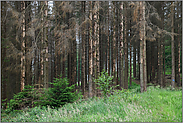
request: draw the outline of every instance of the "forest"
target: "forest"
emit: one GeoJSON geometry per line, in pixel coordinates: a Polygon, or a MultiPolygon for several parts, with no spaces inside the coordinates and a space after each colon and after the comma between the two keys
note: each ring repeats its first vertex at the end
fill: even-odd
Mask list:
{"type": "MultiPolygon", "coordinates": [[[[175,94],[179,95],[178,91],[182,88],[182,1],[85,1],[1,1],[1,109],[8,109],[12,106],[15,109],[22,109],[28,106],[32,108],[38,105],[47,105],[58,106],[66,104],[57,103],[56,98],[53,99],[54,104],[48,102],[54,98],[49,96],[49,101],[43,103],[39,101],[46,99],[38,99],[34,100],[36,94],[39,98],[42,93],[44,96],[49,89],[56,95],[62,95],[58,90],[64,91],[67,95],[63,101],[70,103],[73,97],[71,92],[79,96],[76,100],[93,99],[104,96],[104,103],[106,100],[105,96],[112,100],[112,96],[120,92],[124,94],[131,93],[131,89],[138,89],[138,94],[149,93],[147,89],[153,87],[161,91],[166,88],[170,88],[167,93],[171,95],[175,94]],[[36,92],[34,96],[25,96],[23,93],[30,89],[36,92]],[[20,98],[27,103],[17,102],[20,98]],[[63,89],[68,88],[67,92],[63,89]],[[21,94],[25,97],[23,100],[21,94]],[[64,101],[71,99],[70,101],[64,101]]],[[[182,111],[176,119],[170,119],[166,121],[180,121],[182,117],[182,111]]],[[[99,120],[102,122],[122,122],[123,119],[119,120],[99,120]]],[[[140,120],[128,120],[140,122],[140,120]]],[[[175,99],[183,97],[181,95],[175,99]]],[[[88,121],[96,122],[91,119],[88,121]]],[[[72,122],[68,120],[61,121],[72,122]]],[[[60,120],[54,121],[55,122],[60,122],[60,120]]],[[[85,122],[84,118],[81,122],[85,122]]],[[[79,121],[75,119],[75,122],[79,121]]]]}

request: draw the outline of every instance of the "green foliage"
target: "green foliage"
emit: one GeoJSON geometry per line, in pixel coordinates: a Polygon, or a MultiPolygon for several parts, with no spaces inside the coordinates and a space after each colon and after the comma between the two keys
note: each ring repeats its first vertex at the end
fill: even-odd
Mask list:
{"type": "Polygon", "coordinates": [[[58,108],[58,107],[62,106],[67,103],[71,103],[78,99],[79,97],[80,96],[75,93],[77,92],[74,92],[74,89],[75,85],[73,85],[69,86],[69,83],[67,78],[63,78],[60,76],[57,77],[59,78],[55,78],[53,82],[54,83],[49,83],[53,85],[53,88],[49,88],[48,92],[47,90],[46,96],[42,96],[44,97],[42,98],[47,97],[46,101],[42,101],[42,105],[47,106],[45,105],[49,105],[49,106],[58,108]]]}
{"type": "Polygon", "coordinates": [[[99,78],[94,80],[96,83],[97,84],[100,86],[96,88],[99,89],[102,91],[103,96],[105,96],[106,97],[108,93],[110,95],[115,87],[116,87],[119,85],[115,86],[111,85],[115,83],[113,81],[112,83],[113,76],[109,76],[107,71],[106,73],[104,69],[103,69],[101,73],[101,77],[100,75],[99,78]]]}
{"type": "MultiPolygon", "coordinates": [[[[7,106],[5,110],[3,110],[7,113],[8,113],[14,110],[18,110],[22,109],[26,107],[32,107],[33,101],[33,100],[37,99],[36,98],[33,93],[34,88],[33,90],[32,88],[34,87],[27,85],[29,86],[25,86],[22,92],[20,92],[16,94],[14,94],[13,99],[12,99],[6,104],[7,106]]],[[[4,103],[3,105],[5,105],[4,103]]]]}
{"type": "Polygon", "coordinates": [[[128,90],[123,90],[117,91],[112,95],[104,102],[104,98],[99,98],[95,99],[95,98],[84,101],[72,103],[73,104],[69,103],[60,108],[56,109],[51,109],[50,107],[44,108],[39,107],[35,107],[29,110],[22,112],[23,113],[17,112],[12,112],[8,115],[3,115],[2,122],[182,122],[182,91],[173,91],[159,88],[159,87],[150,86],[147,88],[147,92],[141,93],[135,93],[131,90],[127,91],[128,90]]]}
{"type": "MultiPolygon", "coordinates": [[[[71,103],[78,99],[79,98],[81,94],[79,92],[77,95],[75,91],[74,93],[74,86],[76,85],[69,86],[69,83],[67,78],[61,78],[61,76],[58,76],[60,77],[54,79],[53,83],[51,83],[53,86],[53,88],[45,89],[33,89],[33,86],[25,86],[23,91],[16,94],[13,97],[8,103],[3,103],[4,108],[6,105],[6,109],[2,110],[4,111],[2,112],[9,113],[16,110],[25,109],[26,107],[30,107],[31,108],[37,106],[41,106],[43,109],[45,105],[46,106],[55,107],[57,108],[67,103],[71,103]]],[[[4,102],[7,100],[3,100],[4,102]]]]}

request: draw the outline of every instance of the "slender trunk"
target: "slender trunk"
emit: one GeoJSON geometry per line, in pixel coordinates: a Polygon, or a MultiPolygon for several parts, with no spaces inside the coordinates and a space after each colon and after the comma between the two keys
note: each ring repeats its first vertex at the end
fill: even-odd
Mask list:
{"type": "Polygon", "coordinates": [[[123,3],[122,1],[120,7],[121,13],[120,11],[121,15],[121,23],[120,24],[121,28],[120,33],[121,33],[120,38],[120,87],[124,88],[123,83],[124,83],[123,79],[124,81],[123,77],[124,79],[123,72],[123,3]]]}
{"type": "MultiPolygon", "coordinates": [[[[1,87],[1,105],[2,103],[2,99],[6,99],[7,97],[7,83],[6,78],[7,80],[9,73],[8,75],[8,71],[4,69],[7,65],[7,63],[5,59],[6,59],[6,55],[7,49],[4,45],[1,49],[1,68],[2,66],[1,73],[2,71],[1,76],[1,81],[2,79],[1,83],[2,81],[1,85],[2,89],[1,87]]],[[[6,15],[7,5],[6,1],[2,1],[1,4],[1,15],[2,13],[1,20],[1,29],[2,33],[1,34],[1,38],[6,39],[7,37],[7,23],[5,18],[4,23],[2,20],[5,16],[6,15]]],[[[4,43],[6,41],[1,40],[2,42],[0,43],[4,43]]],[[[1,45],[2,47],[2,44],[1,45]]]]}
{"type": "MultiPolygon", "coordinates": [[[[86,36],[85,38],[86,35],[84,29],[85,31],[86,26],[87,25],[85,25],[82,31],[82,76],[81,74],[82,78],[81,80],[82,92],[84,96],[85,92],[85,82],[86,84],[85,79],[85,73],[86,75],[85,68],[85,52],[86,54],[85,47],[85,42],[86,36]]],[[[83,20],[84,22],[85,18],[84,14],[85,12],[85,3],[86,2],[82,1],[82,6],[83,20]]]]}
{"type": "MultiPolygon", "coordinates": [[[[96,76],[94,77],[98,78],[100,74],[100,68],[99,70],[100,65],[99,62],[100,64],[99,59],[99,54],[100,56],[99,52],[100,54],[99,49],[99,13],[98,15],[99,9],[99,1],[96,1],[97,11],[95,16],[96,16],[95,28],[96,32],[95,30],[96,34],[95,36],[96,38],[96,76]]],[[[98,90],[97,88],[96,92],[97,90],[96,94],[97,93],[98,96],[98,90]]]]}
{"type": "Polygon", "coordinates": [[[145,21],[145,2],[144,0],[142,4],[143,4],[142,11],[144,12],[142,13],[143,17],[143,47],[144,45],[143,49],[144,47],[143,51],[144,49],[143,56],[144,54],[143,58],[144,56],[143,60],[144,64],[143,68],[144,70],[143,69],[144,73],[144,84],[143,82],[144,86],[144,90],[146,93],[147,89],[147,72],[146,57],[146,36],[145,21]]]}
{"type": "Polygon", "coordinates": [[[131,38],[130,41],[130,53],[129,51],[130,55],[130,87],[132,84],[132,64],[131,61],[132,63],[131,56],[132,58],[131,53],[132,53],[131,50],[132,45],[131,44],[131,38]]]}
{"type": "Polygon", "coordinates": [[[139,41],[137,46],[138,46],[137,52],[138,51],[137,53],[138,57],[138,80],[140,80],[140,43],[139,41]]]}
{"type": "Polygon", "coordinates": [[[31,42],[32,43],[26,32],[30,27],[29,23],[31,19],[30,16],[31,18],[30,13],[31,9],[29,5],[30,5],[30,2],[26,1],[25,4],[25,79],[26,85],[30,85],[32,84],[31,81],[31,72],[32,74],[31,69],[31,58],[26,54],[28,54],[28,50],[31,46],[31,42]]]}
{"type": "MultiPolygon", "coordinates": [[[[90,24],[89,31],[89,95],[88,95],[90,99],[93,95],[92,92],[93,92],[92,85],[92,81],[93,69],[93,65],[92,52],[93,48],[92,50],[92,42],[93,44],[92,39],[92,24],[90,24]]],[[[92,22],[92,1],[89,1],[90,8],[89,11],[89,17],[92,22]]]]}
{"type": "MultiPolygon", "coordinates": [[[[180,41],[181,43],[180,38],[180,36],[178,35],[178,79],[177,80],[178,86],[181,86],[181,82],[180,75],[181,74],[180,69],[180,63],[181,65],[180,59],[181,45],[180,41]]],[[[178,23],[178,33],[179,35],[180,33],[180,29],[179,28],[180,28],[178,23]]]]}
{"type": "MultiPolygon", "coordinates": [[[[171,38],[171,50],[172,54],[171,52],[172,56],[172,74],[171,81],[172,79],[171,86],[172,84],[172,89],[175,88],[175,60],[174,47],[174,35],[172,35],[171,38]]],[[[172,5],[171,10],[171,17],[172,21],[171,26],[172,27],[171,32],[174,33],[174,8],[173,4],[175,3],[171,2],[172,5]]]]}
{"type": "MultiPolygon", "coordinates": [[[[151,45],[151,52],[152,56],[151,57],[151,61],[155,61],[155,49],[154,42],[152,42],[151,45]]],[[[155,62],[152,62],[152,73],[151,71],[152,75],[150,80],[153,81],[154,81],[155,77],[155,62]]]]}
{"type": "MultiPolygon", "coordinates": [[[[180,29],[180,25],[178,22],[178,26],[177,33],[180,35],[177,36],[178,46],[178,70],[177,81],[177,85],[180,86],[181,86],[181,81],[180,74],[181,74],[180,70],[180,66],[181,62],[180,63],[181,57],[180,55],[181,51],[181,45],[180,34],[181,36],[180,29]]],[[[177,15],[180,15],[180,11],[178,9],[177,11],[177,15]]],[[[179,8],[178,4],[177,3],[177,8],[179,8]]]]}
{"type": "MultiPolygon", "coordinates": [[[[132,54],[131,56],[132,52],[132,49],[131,51],[132,47],[132,40],[131,42],[132,38],[132,34],[131,25],[131,19],[130,21],[130,25],[129,23],[130,27],[130,53],[129,51],[130,55],[130,87],[132,84],[132,62],[131,58],[132,60],[132,54]]],[[[130,13],[130,17],[133,17],[131,15],[131,11],[130,13]]]]}
{"type": "MultiPolygon", "coordinates": [[[[160,63],[161,65],[160,66],[161,72],[160,75],[161,73],[160,77],[161,76],[160,80],[160,84],[162,88],[164,85],[164,81],[163,68],[163,56],[164,42],[164,38],[162,38],[160,46],[161,48],[161,54],[160,55],[161,59],[160,63]]],[[[163,5],[164,7],[164,1],[162,4],[162,9],[161,7],[162,13],[161,12],[162,20],[162,26],[161,24],[163,30],[164,28],[164,10],[163,5]]]]}
{"type": "MultiPolygon", "coordinates": [[[[110,76],[110,34],[109,25],[110,27],[109,23],[110,19],[109,21],[109,7],[108,9],[108,14],[107,12],[108,18],[108,26],[107,24],[108,32],[108,41],[107,39],[108,43],[108,53],[107,51],[108,57],[108,73],[110,76]]],[[[108,4],[109,4],[109,3],[108,2],[108,4]]]]}
{"type": "MultiPolygon", "coordinates": [[[[21,48],[22,53],[21,60],[21,92],[24,88],[25,82],[25,38],[24,40],[25,36],[25,14],[23,11],[22,27],[21,26],[22,33],[22,37],[21,35],[22,39],[21,48]]],[[[25,2],[22,2],[21,5],[21,10],[24,11],[25,9],[25,2]]]]}
{"type": "Polygon", "coordinates": [[[114,4],[113,13],[114,17],[113,22],[113,63],[112,61],[113,65],[113,69],[112,70],[113,74],[112,74],[114,77],[113,81],[115,82],[116,80],[116,72],[115,74],[116,70],[115,67],[116,69],[116,51],[115,53],[116,47],[116,16],[115,18],[116,12],[115,14],[116,9],[115,8],[116,2],[112,3],[114,4]]]}
{"type": "Polygon", "coordinates": [[[136,78],[136,46],[134,45],[136,45],[134,41],[133,52],[133,77],[136,78]]]}
{"type": "Polygon", "coordinates": [[[43,61],[44,65],[44,69],[43,67],[44,73],[44,88],[48,88],[49,87],[48,82],[48,24],[47,20],[48,12],[47,8],[48,6],[48,1],[45,1],[45,9],[44,14],[46,22],[46,24],[43,31],[45,32],[43,32],[44,34],[44,51],[45,49],[44,58],[44,63],[43,61]]]}
{"type": "MultiPolygon", "coordinates": [[[[125,68],[124,73],[124,89],[128,89],[128,49],[127,34],[127,14],[125,17],[125,21],[124,34],[125,38],[124,36],[124,48],[125,62],[125,67],[124,70],[125,68]]],[[[124,5],[125,8],[123,9],[125,9],[125,13],[127,13],[127,5],[124,5]]]]}

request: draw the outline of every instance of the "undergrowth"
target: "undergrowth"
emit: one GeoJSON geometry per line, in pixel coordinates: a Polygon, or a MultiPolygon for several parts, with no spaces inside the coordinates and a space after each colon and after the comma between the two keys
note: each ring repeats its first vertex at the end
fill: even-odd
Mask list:
{"type": "Polygon", "coordinates": [[[182,122],[182,94],[181,90],[177,90],[171,91],[169,88],[165,89],[161,89],[157,86],[150,86],[147,88],[147,92],[139,93],[138,86],[136,88],[132,88],[128,90],[120,90],[116,91],[109,97],[104,102],[104,98],[96,98],[85,100],[85,101],[81,99],[73,103],[69,103],[57,109],[54,109],[49,107],[36,107],[32,108],[19,112],[12,112],[8,115],[3,114],[1,117],[2,122],[182,122]]]}

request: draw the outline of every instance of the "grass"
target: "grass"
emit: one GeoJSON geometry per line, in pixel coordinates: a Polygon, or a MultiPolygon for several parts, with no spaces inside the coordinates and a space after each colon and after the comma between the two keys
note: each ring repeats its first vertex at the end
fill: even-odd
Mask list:
{"type": "Polygon", "coordinates": [[[123,91],[115,91],[113,95],[109,97],[105,100],[102,98],[96,98],[85,100],[80,100],[72,104],[67,104],[57,110],[58,109],[36,107],[22,111],[14,111],[9,114],[2,114],[1,117],[2,122],[182,122],[182,94],[181,90],[172,91],[168,88],[169,89],[161,89],[157,87],[151,86],[147,88],[147,92],[143,93],[139,93],[139,86],[134,84],[133,85],[130,90],[125,92],[123,91]]]}

